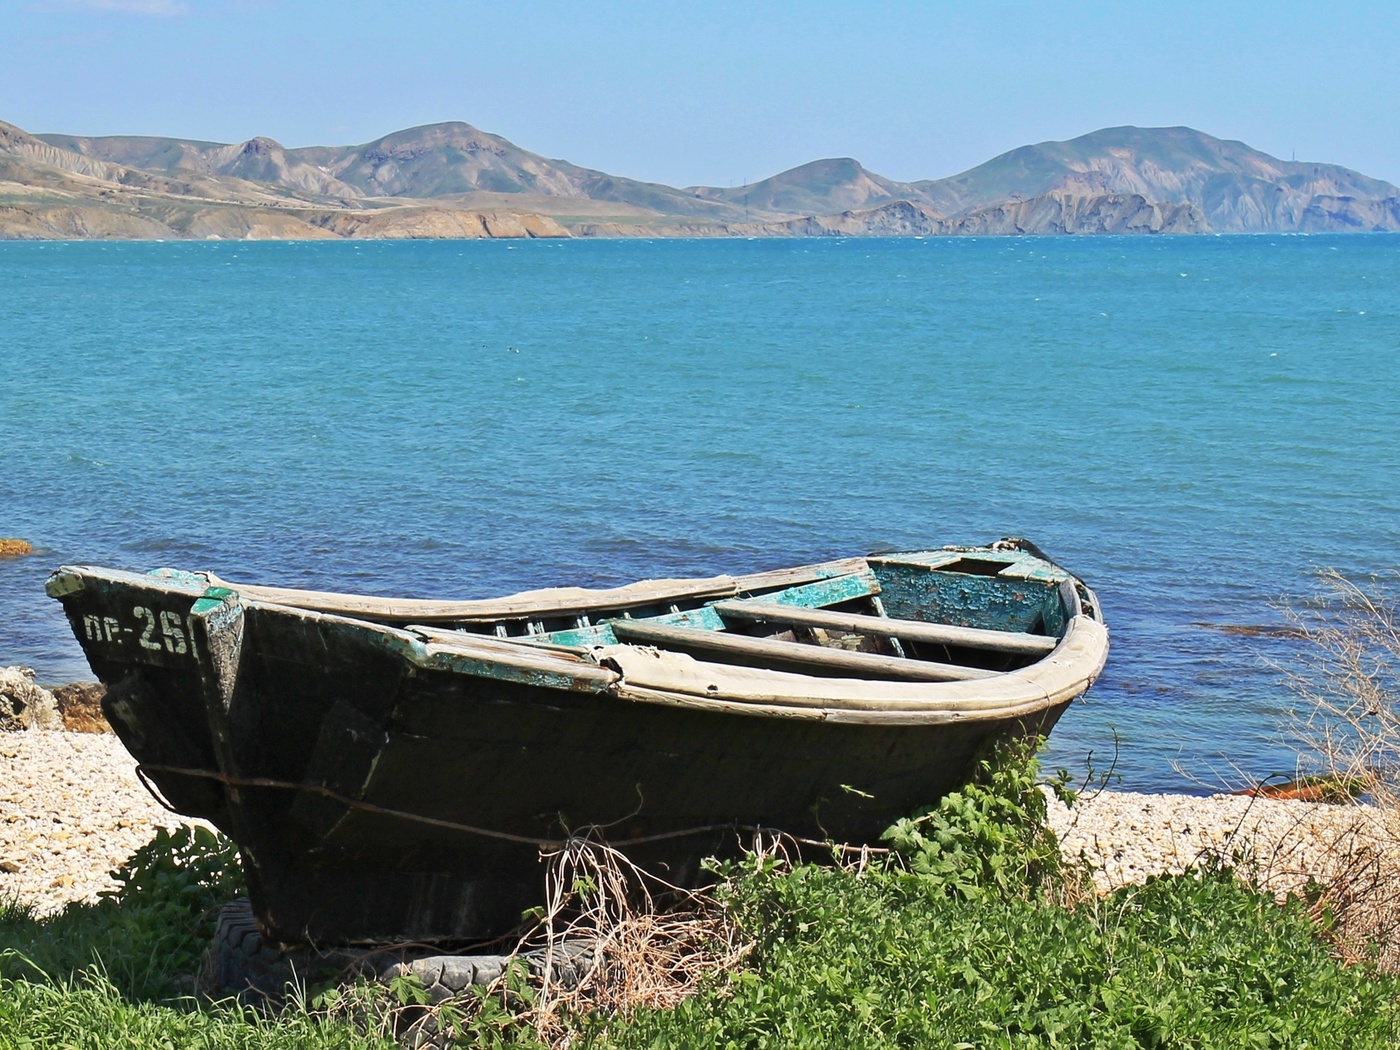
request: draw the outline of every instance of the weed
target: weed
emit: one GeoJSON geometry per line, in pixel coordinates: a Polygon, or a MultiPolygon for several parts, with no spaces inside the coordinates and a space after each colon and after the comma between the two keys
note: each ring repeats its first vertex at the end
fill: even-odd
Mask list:
{"type": "Polygon", "coordinates": [[[119,887],[105,893],[95,905],[73,903],[56,915],[37,918],[30,909],[14,906],[0,909],[0,943],[11,950],[0,962],[0,978],[39,973],[56,980],[73,980],[90,971],[101,972],[120,993],[134,998],[160,1000],[182,993],[181,981],[198,969],[201,954],[210,941],[218,907],[239,891],[241,881],[232,844],[205,828],[185,827],[161,831],[113,874],[119,887]]]}
{"type": "Polygon", "coordinates": [[[1322,572],[1322,594],[1290,612],[1296,634],[1309,643],[1300,665],[1286,674],[1301,702],[1294,723],[1308,760],[1319,769],[1322,782],[1345,786],[1348,797],[1363,793],[1381,818],[1357,823],[1357,829],[1333,847],[1330,867],[1311,894],[1315,913],[1326,917],[1329,936],[1346,959],[1369,958],[1391,972],[1400,972],[1400,574],[1381,575],[1359,583],[1333,570],[1322,572]]]}
{"type": "MultiPolygon", "coordinates": [[[[978,756],[975,775],[967,785],[888,829],[884,836],[915,874],[929,878],[948,891],[970,899],[1006,893],[1034,893],[1060,880],[1061,860],[1058,843],[1045,824],[1047,800],[1040,788],[1035,752],[1042,740],[1026,739],[1001,743],[978,756]]],[[[1050,784],[1061,801],[1073,803],[1067,773],[1061,773],[1050,784]]]]}
{"type": "Polygon", "coordinates": [[[860,869],[767,863],[734,867],[725,890],[727,905],[753,943],[745,970],[715,978],[672,1011],[638,1011],[627,1024],[608,1025],[597,1041],[610,1046],[887,1047],[891,1046],[1177,1048],[1318,1046],[1391,1047],[1400,1028],[1400,983],[1363,967],[1346,967],[1329,953],[1305,900],[1280,905],[1243,883],[1224,865],[1080,899],[1070,908],[1056,887],[1077,874],[1059,868],[1039,819],[1045,796],[1036,790],[1034,758],[1024,748],[987,755],[977,782],[951,800],[891,829],[896,855],[860,869]]]}

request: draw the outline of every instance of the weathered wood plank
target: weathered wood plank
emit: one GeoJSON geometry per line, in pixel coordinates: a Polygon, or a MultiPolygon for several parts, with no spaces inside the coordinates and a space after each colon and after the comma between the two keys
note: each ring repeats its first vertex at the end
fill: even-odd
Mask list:
{"type": "Polygon", "coordinates": [[[208,574],[209,584],[233,588],[245,599],[391,623],[424,623],[473,622],[606,612],[641,606],[735,595],[848,575],[865,568],[864,559],[855,558],[734,577],[723,576],[695,579],[654,579],[606,589],[563,587],[529,591],[498,598],[460,601],[372,596],[230,583],[208,574]]]}
{"type": "Polygon", "coordinates": [[[592,589],[569,587],[530,591],[495,599],[456,601],[382,597],[299,590],[228,583],[209,576],[212,583],[231,588],[247,599],[390,623],[490,622],[494,620],[534,618],[658,604],[664,601],[697,600],[740,593],[736,579],[726,576],[702,579],[650,580],[611,589],[592,589]]]}
{"type": "Polygon", "coordinates": [[[715,603],[713,607],[723,616],[759,621],[834,629],[884,637],[1030,655],[1041,655],[1052,651],[1059,639],[1017,632],[992,630],[799,607],[752,599],[748,600],[728,600],[715,603]]]}
{"type": "Polygon", "coordinates": [[[1056,584],[1024,577],[988,576],[950,572],[886,560],[877,571],[882,585],[881,598],[890,617],[1051,636],[1062,635],[1066,621],[1056,584]]]}
{"type": "Polygon", "coordinates": [[[736,577],[739,592],[750,592],[780,587],[790,587],[830,578],[841,577],[869,571],[866,559],[856,557],[785,569],[773,570],[736,577]]]}
{"type": "Polygon", "coordinates": [[[777,663],[846,672],[873,678],[894,678],[922,681],[954,681],[995,677],[997,672],[926,661],[918,661],[867,653],[853,652],[796,642],[757,638],[695,628],[657,624],[650,620],[619,620],[611,622],[615,632],[622,641],[707,650],[757,658],[777,663]]]}
{"type": "Polygon", "coordinates": [[[438,630],[426,625],[416,625],[410,629],[429,641],[426,654],[432,664],[441,664],[451,670],[487,677],[582,691],[602,691],[615,681],[616,675],[584,658],[580,653],[524,640],[504,640],[488,635],[438,630]]]}
{"type": "MultiPolygon", "coordinates": [[[[767,602],[800,605],[829,605],[878,594],[880,586],[874,574],[866,570],[826,577],[805,583],[797,583],[780,591],[763,594],[760,600],[767,602]]],[[[611,618],[588,627],[557,631],[545,636],[549,642],[569,646],[608,645],[615,644],[620,640],[611,627],[617,618],[611,618]]],[[[694,627],[716,631],[724,631],[726,624],[711,604],[694,609],[646,617],[647,622],[664,625],[694,627]]],[[[780,579],[804,579],[789,572],[762,574],[762,582],[765,587],[780,579]]],[[[858,558],[826,565],[840,569],[864,565],[858,558]]],[[[745,577],[751,582],[759,577],[745,577]]],[[[809,567],[808,572],[822,567],[809,567]]]]}
{"type": "Polygon", "coordinates": [[[748,600],[769,602],[785,605],[814,607],[831,605],[860,598],[866,598],[880,594],[881,585],[874,573],[864,568],[856,572],[791,586],[779,591],[760,595],[748,600]]]}

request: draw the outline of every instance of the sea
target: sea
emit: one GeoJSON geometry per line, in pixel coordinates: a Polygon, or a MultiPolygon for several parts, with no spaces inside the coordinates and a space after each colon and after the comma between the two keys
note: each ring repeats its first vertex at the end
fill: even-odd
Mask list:
{"type": "Polygon", "coordinates": [[[1312,236],[354,242],[0,243],[0,535],[29,540],[36,554],[0,561],[0,665],[28,665],[50,684],[93,677],[43,580],[59,564],[210,569],[231,580],[401,595],[477,598],[553,584],[612,585],[644,577],[744,572],[877,551],[1028,537],[1097,590],[1112,638],[1104,675],[1054,730],[1045,763],[1128,790],[1205,793],[1296,769],[1298,700],[1287,679],[1309,656],[1287,625],[1321,593],[1320,572],[1394,573],[1400,553],[1400,235],[1312,236]]]}

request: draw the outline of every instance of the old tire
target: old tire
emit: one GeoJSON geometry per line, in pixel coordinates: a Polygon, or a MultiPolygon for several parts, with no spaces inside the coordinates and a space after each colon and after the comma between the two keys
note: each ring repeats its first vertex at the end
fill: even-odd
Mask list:
{"type": "Polygon", "coordinates": [[[212,944],[206,951],[199,981],[199,994],[212,999],[236,997],[241,1001],[261,1005],[270,1001],[279,1002],[284,998],[287,985],[296,983],[296,974],[292,959],[275,944],[265,939],[254,918],[250,901],[240,898],[220,909],[212,944]]]}

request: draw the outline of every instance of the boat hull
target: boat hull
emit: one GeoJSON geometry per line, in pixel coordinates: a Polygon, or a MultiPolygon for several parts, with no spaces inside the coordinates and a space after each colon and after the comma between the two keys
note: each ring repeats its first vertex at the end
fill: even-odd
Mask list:
{"type": "Polygon", "coordinates": [[[963,784],[974,756],[990,738],[1048,732],[1083,684],[990,716],[952,710],[937,717],[866,717],[818,707],[776,714],[768,707],[653,696],[596,667],[576,680],[544,672],[474,673],[393,627],[265,603],[247,602],[199,577],[78,576],[67,570],[60,598],[99,678],[108,684],[107,715],[126,746],[173,809],[211,821],[239,845],[256,914],[268,935],[295,943],[465,942],[504,934],[545,897],[542,852],[574,835],[594,833],[652,872],[678,885],[697,885],[705,857],[737,854],[760,827],[812,840],[871,844],[897,818],[963,784]]]}

